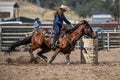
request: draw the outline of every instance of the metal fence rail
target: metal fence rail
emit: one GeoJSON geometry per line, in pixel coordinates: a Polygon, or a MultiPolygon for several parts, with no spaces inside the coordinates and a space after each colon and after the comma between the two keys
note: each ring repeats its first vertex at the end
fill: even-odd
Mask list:
{"type": "Polygon", "coordinates": [[[112,32],[103,32],[102,35],[103,33],[104,43],[104,48],[107,48],[109,50],[111,48],[120,48],[120,32],[119,31],[115,32],[114,31],[112,32]]]}
{"type": "MultiPolygon", "coordinates": [[[[0,51],[2,51],[6,49],[14,42],[25,37],[25,34],[32,31],[33,30],[33,26],[31,25],[26,25],[22,26],[12,25],[8,26],[7,24],[7,26],[3,25],[4,26],[0,26],[1,27],[0,42],[0,51]]],[[[99,44],[98,42],[99,45],[100,50],[101,49],[105,48],[104,49],[116,48],[120,48],[120,31],[112,31],[114,30],[109,31],[105,30],[107,31],[103,31],[102,33],[99,33],[99,38],[98,36],[99,40],[99,44]]],[[[47,28],[51,28],[52,25],[43,25],[43,27],[49,29],[47,28]]],[[[80,42],[78,41],[76,45],[76,49],[77,48],[81,47],[79,46],[80,42]]]]}
{"type": "Polygon", "coordinates": [[[31,32],[33,30],[33,26],[2,26],[1,29],[2,33],[1,34],[1,51],[2,51],[6,50],[9,46],[20,39],[24,38],[26,33],[29,32],[31,32]]]}

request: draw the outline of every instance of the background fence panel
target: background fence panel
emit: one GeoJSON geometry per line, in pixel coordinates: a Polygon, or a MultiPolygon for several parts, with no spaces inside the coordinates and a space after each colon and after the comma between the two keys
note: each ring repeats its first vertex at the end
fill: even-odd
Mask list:
{"type": "MultiPolygon", "coordinates": [[[[0,37],[0,51],[3,51],[7,49],[11,44],[20,39],[24,38],[26,33],[31,32],[33,30],[33,26],[32,24],[26,25],[26,24],[24,25],[2,25],[0,26],[1,28],[0,27],[1,32],[0,37]]],[[[99,37],[99,44],[98,42],[99,48],[100,49],[105,49],[116,48],[120,48],[120,31],[108,30],[103,30],[105,31],[101,31],[103,32],[98,34],[99,35],[98,39],[99,37]]],[[[45,28],[49,29],[52,28],[52,24],[42,24],[42,27],[45,28]]],[[[76,45],[76,48],[79,48],[80,42],[78,41],[76,45]]]]}
{"type": "Polygon", "coordinates": [[[120,31],[116,32],[112,31],[113,32],[106,32],[108,31],[101,33],[103,34],[104,42],[104,48],[107,48],[109,50],[111,48],[120,48],[120,31]]]}
{"type": "Polygon", "coordinates": [[[10,26],[6,25],[8,26],[2,26],[1,40],[1,49],[2,51],[6,50],[9,46],[20,39],[22,39],[26,36],[24,35],[28,32],[31,32],[33,30],[33,26],[10,26]]]}

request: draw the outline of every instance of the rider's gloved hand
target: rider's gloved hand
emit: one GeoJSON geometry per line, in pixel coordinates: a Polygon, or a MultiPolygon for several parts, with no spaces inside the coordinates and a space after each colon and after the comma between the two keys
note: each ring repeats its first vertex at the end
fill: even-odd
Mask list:
{"type": "Polygon", "coordinates": [[[70,27],[74,28],[73,27],[75,26],[71,24],[70,27]]]}

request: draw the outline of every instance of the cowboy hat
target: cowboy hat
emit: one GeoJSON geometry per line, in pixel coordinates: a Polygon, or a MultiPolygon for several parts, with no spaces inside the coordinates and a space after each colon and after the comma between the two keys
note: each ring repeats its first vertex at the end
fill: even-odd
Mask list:
{"type": "Polygon", "coordinates": [[[68,11],[67,6],[63,5],[62,4],[59,8],[64,10],[67,11],[68,11]]]}

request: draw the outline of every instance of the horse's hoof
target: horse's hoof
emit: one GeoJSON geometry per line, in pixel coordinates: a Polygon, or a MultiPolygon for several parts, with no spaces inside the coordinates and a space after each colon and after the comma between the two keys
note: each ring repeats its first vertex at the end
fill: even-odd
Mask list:
{"type": "Polygon", "coordinates": [[[38,63],[35,59],[31,59],[30,62],[31,63],[38,63]]]}
{"type": "Polygon", "coordinates": [[[52,63],[50,62],[47,63],[50,65],[52,65],[52,63]]]}
{"type": "Polygon", "coordinates": [[[50,66],[53,64],[51,63],[46,64],[49,66],[50,66]]]}
{"type": "Polygon", "coordinates": [[[44,60],[47,64],[47,59],[45,59],[44,60]]]}
{"type": "Polygon", "coordinates": [[[34,62],[32,61],[34,60],[30,60],[30,63],[34,62]]]}
{"type": "Polygon", "coordinates": [[[72,63],[67,63],[67,65],[70,65],[72,63]]]}

